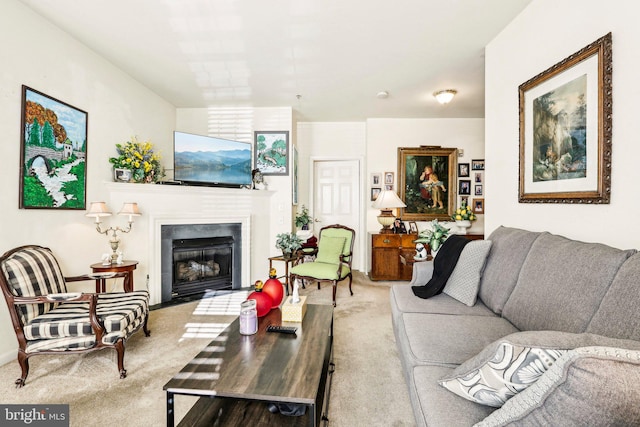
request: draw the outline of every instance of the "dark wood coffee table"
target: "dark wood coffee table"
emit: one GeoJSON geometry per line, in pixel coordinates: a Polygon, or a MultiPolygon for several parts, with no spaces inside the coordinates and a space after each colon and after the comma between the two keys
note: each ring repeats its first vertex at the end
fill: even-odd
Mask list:
{"type": "Polygon", "coordinates": [[[329,305],[309,305],[302,323],[291,323],[281,322],[281,309],[272,310],[267,316],[259,319],[258,333],[247,337],[239,333],[239,318],[230,324],[220,335],[226,339],[213,341],[164,386],[167,398],[167,426],[174,426],[174,400],[177,395],[202,396],[181,421],[179,425],[192,426],[206,425],[235,426],[259,425],[298,426],[318,426],[326,417],[333,365],[332,361],[333,307],[329,305]],[[268,402],[303,404],[307,407],[306,415],[297,417],[269,413],[268,402]],[[270,324],[293,326],[298,328],[296,335],[266,332],[266,327],[270,324]]]}

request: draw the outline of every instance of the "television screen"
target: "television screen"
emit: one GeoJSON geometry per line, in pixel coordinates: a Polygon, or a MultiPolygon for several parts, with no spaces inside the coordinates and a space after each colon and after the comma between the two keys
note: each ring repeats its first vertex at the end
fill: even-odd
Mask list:
{"type": "Polygon", "coordinates": [[[174,131],[174,180],[182,182],[203,185],[236,186],[250,185],[252,181],[251,168],[251,143],[198,135],[174,131]]]}

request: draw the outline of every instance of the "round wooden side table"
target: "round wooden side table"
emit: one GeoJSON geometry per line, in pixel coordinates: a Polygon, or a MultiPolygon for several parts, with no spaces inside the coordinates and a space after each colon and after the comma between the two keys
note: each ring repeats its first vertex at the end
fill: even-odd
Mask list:
{"type": "MultiPolygon", "coordinates": [[[[128,273],[124,278],[123,288],[125,292],[132,292],[134,288],[134,274],[133,272],[136,268],[139,262],[134,260],[126,260],[121,264],[114,264],[104,265],[101,263],[92,264],[90,267],[93,273],[103,273],[107,272],[122,273],[128,273]]],[[[96,279],[96,293],[105,292],[106,290],[106,279],[102,278],[103,279],[96,279]]]]}

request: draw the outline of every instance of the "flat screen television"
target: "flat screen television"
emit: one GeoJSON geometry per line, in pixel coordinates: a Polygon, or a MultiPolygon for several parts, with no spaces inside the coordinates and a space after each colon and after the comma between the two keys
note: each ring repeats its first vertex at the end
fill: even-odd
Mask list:
{"type": "Polygon", "coordinates": [[[174,180],[187,184],[229,187],[241,187],[252,184],[251,164],[252,156],[251,143],[174,131],[174,180]]]}

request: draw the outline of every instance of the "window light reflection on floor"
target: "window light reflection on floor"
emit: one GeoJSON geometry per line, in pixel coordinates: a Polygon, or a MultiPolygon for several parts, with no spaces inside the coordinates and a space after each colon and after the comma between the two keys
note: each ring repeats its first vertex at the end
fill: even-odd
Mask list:
{"type": "MultiPolygon", "coordinates": [[[[207,292],[199,302],[192,314],[195,316],[239,316],[241,303],[247,299],[249,291],[232,291],[224,290],[222,291],[213,291],[207,292]]],[[[215,319],[215,322],[191,322],[184,324],[185,331],[179,341],[195,338],[207,338],[220,343],[222,349],[227,338],[226,335],[220,335],[224,330],[233,320],[215,319]]]]}
{"type": "Polygon", "coordinates": [[[193,315],[239,315],[241,303],[246,300],[249,293],[249,291],[208,291],[203,297],[194,311],[193,315]]]}

